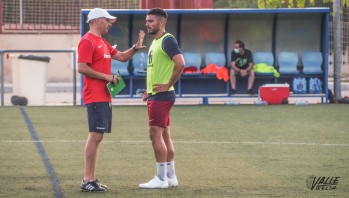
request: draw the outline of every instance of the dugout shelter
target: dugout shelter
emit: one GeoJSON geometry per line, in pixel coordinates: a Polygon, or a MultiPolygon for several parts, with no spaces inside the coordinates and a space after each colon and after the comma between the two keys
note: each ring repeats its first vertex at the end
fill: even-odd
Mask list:
{"type": "MultiPolygon", "coordinates": [[[[261,60],[270,64],[280,72],[280,77],[276,78],[271,74],[257,74],[253,88],[255,93],[259,92],[258,87],[267,83],[288,83],[292,90],[292,80],[296,77],[305,77],[309,82],[309,78],[318,77],[323,83],[322,93],[315,94],[307,93],[302,95],[292,94],[291,97],[320,97],[327,100],[328,92],[328,61],[330,8],[282,8],[278,9],[187,9],[183,10],[175,9],[167,10],[169,16],[166,30],[174,35],[178,41],[187,63],[186,67],[194,66],[202,70],[213,59],[218,66],[230,67],[230,55],[236,40],[244,41],[246,49],[251,50],[254,55],[255,62],[261,60]]],[[[252,97],[245,94],[247,79],[238,77],[237,84],[237,95],[229,96],[230,82],[217,79],[215,75],[209,74],[196,73],[183,75],[175,85],[177,96],[182,97],[252,97]]],[[[105,39],[122,51],[131,47],[136,41],[140,28],[146,32],[145,21],[147,10],[130,10],[108,9],[110,14],[118,17],[117,21],[110,30],[105,39]]],[[[124,77],[127,88],[122,91],[117,97],[138,97],[137,93],[145,87],[145,80],[147,49],[137,52],[136,58],[125,63],[113,61],[112,66],[113,72],[120,71],[124,77]]],[[[89,10],[81,10],[81,36],[90,30],[86,21],[89,10]]],[[[144,44],[149,47],[153,37],[147,34],[144,44]]],[[[81,84],[83,86],[83,77],[81,84]]]]}

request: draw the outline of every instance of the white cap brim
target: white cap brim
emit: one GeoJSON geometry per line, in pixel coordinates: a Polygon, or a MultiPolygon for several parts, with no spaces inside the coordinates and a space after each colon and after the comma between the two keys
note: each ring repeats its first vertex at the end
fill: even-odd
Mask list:
{"type": "Polygon", "coordinates": [[[85,22],[89,23],[92,20],[99,18],[106,18],[114,21],[111,22],[114,23],[116,21],[117,17],[110,15],[105,9],[99,8],[95,8],[93,9],[89,12],[87,21],[85,22]]]}

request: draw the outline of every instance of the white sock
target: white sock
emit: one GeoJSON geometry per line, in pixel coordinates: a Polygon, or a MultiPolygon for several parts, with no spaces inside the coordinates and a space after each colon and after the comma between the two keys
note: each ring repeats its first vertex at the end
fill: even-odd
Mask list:
{"type": "Polygon", "coordinates": [[[164,181],[166,178],[166,162],[157,162],[157,176],[160,180],[164,181]]]}
{"type": "Polygon", "coordinates": [[[166,163],[167,165],[167,177],[170,178],[174,178],[176,176],[175,173],[175,163],[174,161],[171,161],[166,163]]]}

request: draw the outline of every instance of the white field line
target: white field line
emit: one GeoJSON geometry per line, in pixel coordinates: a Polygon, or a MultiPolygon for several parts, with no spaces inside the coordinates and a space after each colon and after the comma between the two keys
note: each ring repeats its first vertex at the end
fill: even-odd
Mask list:
{"type": "MultiPolygon", "coordinates": [[[[247,141],[243,141],[239,142],[235,141],[193,141],[179,140],[177,141],[173,141],[174,143],[181,144],[232,144],[253,145],[281,145],[302,146],[326,146],[345,147],[349,147],[349,144],[345,144],[325,143],[300,142],[265,142],[247,141]]],[[[0,143],[33,143],[37,142],[46,143],[84,143],[87,141],[85,140],[42,140],[38,141],[28,140],[0,140],[0,143]]],[[[113,140],[103,140],[104,143],[130,144],[150,144],[150,141],[143,141],[119,140],[121,141],[113,140]]]]}

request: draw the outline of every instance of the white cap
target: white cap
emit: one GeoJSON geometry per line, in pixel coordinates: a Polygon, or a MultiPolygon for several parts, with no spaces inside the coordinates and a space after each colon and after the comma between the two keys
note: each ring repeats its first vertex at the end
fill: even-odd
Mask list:
{"type": "Polygon", "coordinates": [[[105,18],[110,19],[115,21],[113,21],[114,23],[117,18],[117,17],[112,16],[104,9],[99,8],[95,8],[93,9],[89,12],[87,21],[86,21],[88,24],[91,20],[99,18],[105,18]]]}

